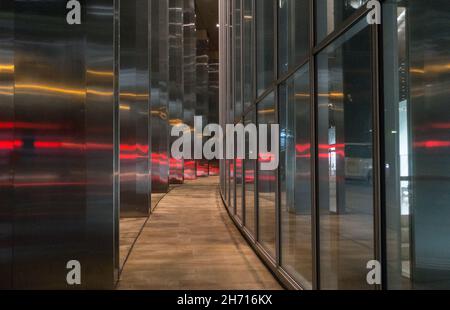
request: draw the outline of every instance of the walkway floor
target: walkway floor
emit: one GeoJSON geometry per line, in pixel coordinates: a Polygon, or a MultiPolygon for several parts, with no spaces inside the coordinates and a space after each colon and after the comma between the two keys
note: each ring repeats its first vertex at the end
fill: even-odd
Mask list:
{"type": "Polygon", "coordinates": [[[129,257],[122,272],[118,289],[155,289],[182,290],[221,289],[227,290],[262,289],[282,289],[278,283],[252,250],[236,228],[223,207],[218,190],[218,178],[207,178],[189,182],[175,188],[166,196],[162,199],[150,219],[146,224],[129,257]]]}

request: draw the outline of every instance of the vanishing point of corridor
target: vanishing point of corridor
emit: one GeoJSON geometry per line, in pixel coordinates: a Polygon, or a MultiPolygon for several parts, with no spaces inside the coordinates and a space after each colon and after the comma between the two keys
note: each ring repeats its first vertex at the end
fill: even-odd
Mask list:
{"type": "Polygon", "coordinates": [[[222,204],[218,188],[219,178],[212,177],[187,182],[183,185],[176,187],[160,201],[154,212],[143,228],[123,268],[118,289],[180,289],[184,290],[217,289],[281,289],[281,287],[250,247],[234,225],[222,204]]]}

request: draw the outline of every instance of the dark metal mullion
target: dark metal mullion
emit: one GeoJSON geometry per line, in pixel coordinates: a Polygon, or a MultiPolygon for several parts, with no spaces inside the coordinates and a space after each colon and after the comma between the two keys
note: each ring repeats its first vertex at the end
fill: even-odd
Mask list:
{"type": "MultiPolygon", "coordinates": [[[[278,166],[275,175],[276,188],[275,199],[275,228],[276,226],[275,235],[275,259],[277,266],[281,266],[281,242],[280,201],[280,178],[279,174],[280,170],[278,166]]],[[[275,80],[277,80],[279,74],[278,57],[279,40],[278,39],[278,20],[279,16],[278,5],[278,0],[273,0],[274,14],[274,64],[275,80]]],[[[275,119],[275,123],[278,124],[280,119],[279,114],[279,97],[278,84],[277,82],[274,91],[274,95],[275,119]]],[[[276,155],[279,157],[279,154],[276,155]]]]}
{"type": "Polygon", "coordinates": [[[232,89],[231,93],[232,97],[231,102],[233,103],[231,104],[232,110],[232,118],[230,124],[235,124],[236,114],[235,97],[236,99],[235,92],[235,79],[236,75],[235,73],[236,69],[235,54],[235,43],[236,31],[235,10],[234,5],[236,0],[229,0],[230,6],[229,14],[231,14],[231,21],[232,29],[230,46],[231,54],[231,85],[232,89]]]}
{"type": "MultiPolygon", "coordinates": [[[[241,39],[240,37],[241,43],[241,47],[240,51],[241,55],[241,103],[242,109],[240,117],[242,123],[245,127],[245,121],[243,115],[245,103],[244,92],[244,0],[241,0],[240,4],[241,6],[240,15],[241,29],[240,27],[241,39]]],[[[245,226],[246,211],[245,198],[245,156],[241,163],[241,196],[242,194],[241,201],[241,213],[242,211],[241,218],[242,226],[245,226]]],[[[244,139],[243,144],[244,142],[244,148],[246,148],[245,137],[244,133],[244,139]]],[[[244,156],[245,152],[244,150],[244,156]]]]}
{"type": "MultiPolygon", "coordinates": [[[[255,223],[255,240],[257,244],[260,240],[259,235],[259,205],[258,180],[259,172],[258,174],[259,164],[258,160],[259,148],[259,137],[257,137],[257,158],[254,165],[255,171],[254,175],[255,179],[254,186],[254,193],[255,223]]],[[[252,101],[257,97],[257,36],[256,22],[257,16],[256,0],[253,0],[253,25],[252,29],[253,41],[253,45],[254,49],[253,54],[253,96],[252,101]]],[[[250,108],[254,108],[255,125],[259,124],[258,123],[258,116],[256,104],[252,104],[250,108]]]]}
{"type": "Polygon", "coordinates": [[[310,36],[309,41],[309,66],[310,100],[310,119],[311,123],[310,127],[311,135],[311,186],[312,216],[311,220],[312,226],[312,267],[313,265],[312,276],[312,288],[316,290],[320,288],[320,274],[319,227],[319,198],[318,191],[319,187],[318,180],[319,180],[318,173],[318,141],[317,132],[318,128],[317,123],[317,106],[316,87],[317,83],[316,76],[316,67],[314,51],[315,39],[315,22],[316,18],[315,13],[315,0],[310,0],[309,5],[309,13],[310,17],[309,26],[310,27],[309,32],[310,36]]]}
{"type": "Polygon", "coordinates": [[[384,96],[383,98],[384,91],[383,78],[384,74],[383,57],[383,23],[376,27],[377,44],[376,48],[378,61],[377,65],[378,71],[377,75],[378,87],[377,91],[378,95],[378,108],[379,118],[378,122],[379,126],[379,161],[380,159],[379,182],[380,186],[379,191],[379,221],[378,225],[379,229],[378,237],[379,241],[379,260],[381,264],[382,272],[382,281],[380,289],[387,289],[387,262],[386,251],[387,247],[386,242],[386,217],[385,208],[386,204],[385,199],[386,195],[385,170],[385,139],[384,96]]]}
{"type": "MultiPolygon", "coordinates": [[[[409,253],[410,267],[409,267],[411,287],[415,289],[416,267],[416,258],[415,251],[416,253],[415,235],[416,227],[415,223],[415,219],[417,215],[413,207],[409,209],[410,213],[408,221],[410,227],[408,237],[409,235],[409,253]]],[[[406,42],[410,42],[411,33],[410,20],[410,10],[407,4],[405,7],[405,38],[406,42]]],[[[407,61],[406,68],[409,72],[411,65],[410,61],[411,57],[411,45],[406,43],[406,59],[407,61]]],[[[410,75],[407,75],[407,86],[408,84],[407,99],[409,104],[412,102],[410,84],[411,86],[410,75]]],[[[408,131],[411,131],[412,115],[412,111],[409,105],[407,110],[408,126],[408,131]]],[[[411,134],[408,134],[409,148],[414,144],[413,138],[411,134]]],[[[408,185],[412,188],[411,189],[410,193],[415,193],[415,185],[413,181],[408,185]]],[[[409,158],[408,163],[411,167],[412,163],[411,160],[413,159],[409,158]]],[[[409,180],[413,180],[415,179],[409,174],[409,180]]],[[[411,155],[413,152],[411,149],[411,155]]]]}
{"type": "MultiPolygon", "coordinates": [[[[228,86],[227,97],[227,104],[226,106],[231,108],[230,101],[234,99],[233,90],[233,55],[232,50],[233,32],[234,26],[232,23],[232,10],[232,0],[228,0],[226,4],[226,17],[228,26],[227,37],[227,57],[230,64],[231,64],[227,73],[227,82],[228,86]],[[231,32],[231,38],[229,37],[231,32]]],[[[228,173],[227,172],[228,181],[228,186],[227,193],[228,191],[227,200],[228,208],[231,214],[231,210],[230,207],[231,201],[231,161],[229,158],[227,161],[228,173]]],[[[230,111],[226,111],[226,124],[230,123],[230,111]]]]}
{"type": "MultiPolygon", "coordinates": [[[[235,5],[236,0],[230,0],[230,9],[232,29],[231,44],[231,51],[232,59],[231,57],[232,71],[231,77],[232,93],[232,117],[229,124],[235,124],[236,116],[236,69],[237,65],[236,61],[236,38],[237,34],[236,29],[236,23],[235,12],[236,8],[235,5]]],[[[237,187],[236,180],[236,141],[233,137],[233,158],[231,159],[233,170],[233,185],[231,189],[233,191],[233,195],[232,200],[230,200],[233,215],[236,216],[237,213],[236,202],[237,187]]],[[[230,170],[230,177],[231,175],[231,168],[230,170]]]]}
{"type": "Polygon", "coordinates": [[[240,0],[240,63],[241,61],[240,70],[241,92],[241,98],[240,96],[241,103],[240,120],[244,121],[243,120],[243,115],[245,103],[244,102],[244,49],[244,1],[246,0],[240,0]]]}
{"type": "MultiPolygon", "coordinates": [[[[244,0],[240,0],[239,14],[240,26],[239,46],[240,50],[239,49],[240,57],[240,66],[239,70],[240,78],[240,97],[239,99],[241,108],[239,117],[237,123],[241,123],[243,120],[244,96],[243,95],[243,25],[244,27],[243,20],[243,4],[244,0]]],[[[240,203],[241,209],[240,220],[242,226],[244,223],[244,212],[245,208],[244,201],[244,190],[243,173],[244,163],[245,162],[241,161],[241,182],[240,186],[241,194],[241,199],[240,203]]],[[[237,170],[237,161],[238,163],[237,154],[237,147],[235,150],[236,157],[235,162],[235,171],[237,170]]],[[[237,209],[237,203],[238,199],[236,195],[235,199],[236,201],[235,207],[237,216],[239,216],[237,209]]],[[[237,194],[237,187],[238,189],[237,180],[237,173],[235,172],[236,194],[237,194]]],[[[244,148],[245,146],[245,135],[244,137],[244,148]]]]}
{"type": "MultiPolygon", "coordinates": [[[[381,173],[381,164],[380,141],[381,129],[379,121],[380,109],[379,80],[379,76],[378,72],[379,64],[378,37],[378,29],[376,25],[372,25],[371,28],[372,43],[371,41],[372,59],[372,102],[373,131],[372,135],[373,143],[373,169],[374,173],[372,174],[373,182],[373,192],[374,228],[374,249],[375,259],[379,262],[381,262],[381,241],[382,243],[380,226],[381,220],[381,210],[380,195],[381,181],[380,177],[381,173]]],[[[381,290],[381,285],[377,285],[376,288],[381,290]]]]}
{"type": "Polygon", "coordinates": [[[115,268],[114,273],[114,280],[116,283],[119,279],[120,267],[120,176],[120,160],[119,156],[120,152],[120,111],[119,107],[120,101],[120,97],[119,93],[120,87],[119,82],[120,60],[120,0],[114,0],[114,60],[114,96],[113,119],[114,132],[113,137],[114,158],[113,163],[114,174],[113,181],[113,193],[114,227],[113,227],[115,239],[114,250],[114,264],[115,268]]]}

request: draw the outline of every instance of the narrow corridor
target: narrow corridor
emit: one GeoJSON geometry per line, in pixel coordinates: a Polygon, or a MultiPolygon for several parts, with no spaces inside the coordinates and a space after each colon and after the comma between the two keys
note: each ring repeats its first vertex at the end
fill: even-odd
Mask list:
{"type": "Polygon", "coordinates": [[[188,182],[183,185],[175,188],[166,196],[162,199],[150,219],[145,225],[126,262],[117,289],[180,289],[184,290],[211,289],[241,290],[246,289],[282,289],[278,283],[246,242],[232,222],[222,204],[218,188],[219,178],[212,177],[188,182]]]}

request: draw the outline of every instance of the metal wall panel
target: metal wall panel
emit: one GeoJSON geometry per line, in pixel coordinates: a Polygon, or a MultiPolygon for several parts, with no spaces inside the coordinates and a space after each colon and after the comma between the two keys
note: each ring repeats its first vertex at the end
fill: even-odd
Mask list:
{"type": "MultiPolygon", "coordinates": [[[[165,193],[169,190],[169,142],[168,111],[168,60],[168,36],[169,32],[168,17],[168,1],[150,1],[151,7],[150,11],[151,45],[153,48],[149,50],[151,64],[150,62],[151,98],[151,143],[152,185],[152,193],[158,194],[165,193]]],[[[152,205],[156,202],[153,196],[152,194],[152,205]]]]}
{"type": "MultiPolygon", "coordinates": [[[[183,46],[183,0],[169,0],[169,118],[170,130],[175,126],[183,122],[184,115],[183,110],[183,46]]],[[[170,157],[170,183],[178,184],[184,182],[184,164],[183,160],[178,160],[174,158],[170,157]]],[[[176,141],[176,137],[171,137],[170,142],[176,141]]]]}
{"type": "MultiPolygon", "coordinates": [[[[9,66],[2,66],[0,78],[2,91],[6,90],[5,68],[13,76],[8,87],[14,86],[14,94],[8,94],[10,105],[6,110],[6,98],[1,98],[1,123],[6,111],[11,111],[11,103],[14,98],[14,118],[9,117],[8,123],[15,128],[15,135],[12,139],[14,149],[14,166],[9,163],[9,171],[14,172],[14,189],[9,181],[9,194],[13,195],[14,219],[14,233],[12,278],[12,287],[18,289],[73,289],[82,288],[97,289],[112,288],[115,280],[114,274],[117,257],[115,248],[118,244],[116,232],[117,227],[114,173],[114,108],[115,97],[114,50],[114,0],[91,0],[88,4],[82,1],[82,25],[68,25],[66,21],[67,10],[64,1],[37,1],[16,0],[14,4],[14,39],[14,49],[6,52],[7,41],[2,41],[1,62],[10,61],[9,66]],[[81,285],[68,286],[66,265],[72,259],[81,263],[81,285]]],[[[1,281],[6,281],[9,275],[1,270],[1,281]]],[[[6,19],[1,16],[2,30],[6,19]]],[[[2,15],[4,6],[6,2],[2,1],[2,15]]],[[[1,31],[3,38],[7,31],[1,31]]],[[[8,228],[11,224],[0,227],[8,228]]]]}
{"type": "MultiPolygon", "coordinates": [[[[86,249],[86,156],[85,133],[85,49],[84,28],[80,25],[69,26],[66,21],[66,13],[65,2],[52,0],[35,1],[17,0],[15,4],[15,120],[17,125],[15,130],[16,138],[21,144],[15,152],[15,211],[13,280],[15,288],[50,289],[68,287],[66,281],[66,263],[71,260],[79,260],[84,267],[86,249]]],[[[82,267],[82,280],[85,275],[86,269],[82,267]]],[[[86,287],[83,281],[81,287],[86,287]]]]}
{"type": "Polygon", "coordinates": [[[114,47],[117,43],[114,38],[118,26],[115,20],[115,7],[119,1],[109,0],[89,0],[86,4],[86,102],[85,106],[86,120],[86,205],[86,231],[88,238],[86,246],[88,250],[87,288],[111,288],[118,274],[118,205],[118,179],[116,178],[118,166],[118,143],[116,142],[118,134],[118,121],[115,115],[117,111],[117,65],[115,61],[117,55],[114,47]]]}
{"type": "MultiPolygon", "coordinates": [[[[209,94],[208,101],[208,121],[211,123],[219,123],[219,63],[214,62],[210,62],[208,66],[208,72],[209,76],[208,81],[208,96],[209,94]]],[[[219,165],[217,160],[209,161],[209,176],[215,176],[219,174],[219,165]]]]}
{"type": "Polygon", "coordinates": [[[410,178],[409,196],[412,222],[411,235],[412,274],[416,289],[448,289],[450,285],[450,251],[449,244],[450,224],[450,209],[448,208],[450,200],[450,110],[449,106],[450,88],[450,29],[448,25],[450,13],[450,3],[444,0],[436,0],[429,3],[422,1],[410,1],[407,7],[406,17],[409,24],[409,89],[409,105],[407,109],[409,114],[407,124],[411,142],[409,169],[410,178]]]}
{"type": "Polygon", "coordinates": [[[150,208],[150,185],[149,170],[150,166],[149,151],[149,101],[148,58],[148,0],[139,0],[135,1],[121,1],[120,10],[120,125],[120,185],[121,217],[131,217],[148,216],[150,208]]]}
{"type": "MultiPolygon", "coordinates": [[[[207,40],[199,40],[198,42],[199,52],[197,58],[197,91],[196,116],[202,116],[204,126],[209,123],[208,115],[209,109],[208,105],[209,101],[208,92],[208,64],[209,58],[205,51],[201,48],[203,44],[207,44],[207,40]]],[[[203,177],[208,175],[208,160],[202,159],[197,161],[197,169],[196,173],[198,177],[203,177]]],[[[204,142],[206,141],[206,138],[203,138],[204,142]]]]}
{"type": "Polygon", "coordinates": [[[14,83],[14,58],[13,49],[14,21],[13,0],[2,0],[0,3],[0,203],[0,289],[7,289],[12,287],[12,276],[11,272],[12,264],[13,202],[13,177],[12,156],[15,145],[14,140],[14,103],[13,99],[14,83]]]}
{"type": "MultiPolygon", "coordinates": [[[[183,19],[184,23],[183,30],[183,87],[184,91],[183,98],[183,117],[184,123],[192,129],[194,128],[194,122],[196,99],[196,45],[197,41],[196,32],[196,28],[195,5],[194,0],[184,0],[183,6],[184,4],[183,19]]],[[[184,164],[184,178],[187,180],[192,180],[196,178],[196,163],[194,159],[185,159],[184,164]]]]}

